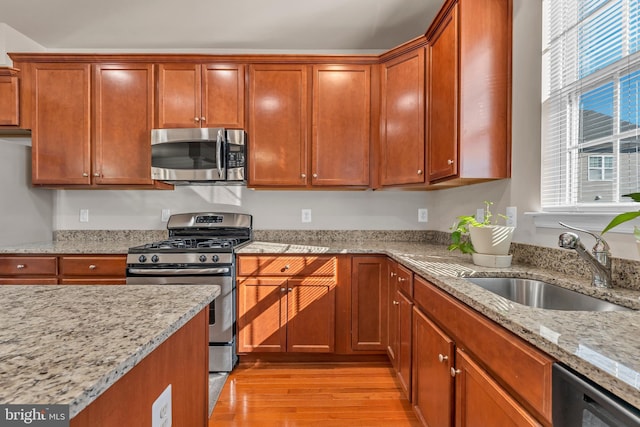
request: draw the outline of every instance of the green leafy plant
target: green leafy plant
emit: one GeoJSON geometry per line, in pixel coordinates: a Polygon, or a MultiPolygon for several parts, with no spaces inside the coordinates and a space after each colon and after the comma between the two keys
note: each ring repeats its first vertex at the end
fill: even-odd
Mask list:
{"type": "MultiPolygon", "coordinates": [[[[632,220],[640,216],[640,211],[632,211],[620,214],[613,218],[609,224],[602,230],[601,234],[603,234],[615,227],[624,223],[632,220]]],[[[634,202],[640,202],[640,193],[631,193],[621,196],[624,197],[628,197],[632,198],[634,202]]],[[[636,239],[640,240],[640,228],[634,225],[634,235],[636,239]]]]}
{"type": "MultiPolygon", "coordinates": [[[[482,227],[488,225],[497,224],[497,219],[494,220],[494,216],[490,210],[490,206],[494,203],[489,201],[484,201],[486,207],[484,211],[484,217],[482,222],[480,222],[472,215],[459,216],[456,221],[450,229],[452,230],[451,239],[451,243],[448,247],[449,251],[459,250],[463,253],[468,254],[474,253],[475,250],[471,241],[468,236],[470,226],[477,227],[482,227]]],[[[498,216],[506,220],[506,216],[499,214],[498,216]]]]}

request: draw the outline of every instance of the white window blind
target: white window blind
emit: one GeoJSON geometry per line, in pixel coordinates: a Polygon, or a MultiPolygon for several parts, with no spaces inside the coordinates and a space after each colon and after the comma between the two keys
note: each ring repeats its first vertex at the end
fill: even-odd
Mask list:
{"type": "Polygon", "coordinates": [[[544,210],[597,210],[599,206],[614,206],[631,201],[621,195],[640,190],[640,0],[544,0],[543,93],[543,125],[541,203],[544,210]]]}

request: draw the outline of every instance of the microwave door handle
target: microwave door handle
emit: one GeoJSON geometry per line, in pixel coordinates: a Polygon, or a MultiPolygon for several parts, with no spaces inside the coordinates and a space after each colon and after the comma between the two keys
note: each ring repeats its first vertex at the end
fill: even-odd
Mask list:
{"type": "Polygon", "coordinates": [[[223,177],[222,163],[223,151],[222,153],[223,143],[222,139],[223,137],[223,131],[220,129],[217,134],[216,147],[217,152],[216,157],[216,164],[219,175],[219,176],[222,180],[223,177]]]}
{"type": "Polygon", "coordinates": [[[221,274],[226,274],[230,273],[230,269],[225,267],[223,268],[205,268],[197,269],[193,268],[189,269],[176,269],[170,268],[166,269],[160,268],[152,268],[148,269],[144,268],[129,268],[128,272],[132,274],[160,275],[188,275],[221,274]]]}

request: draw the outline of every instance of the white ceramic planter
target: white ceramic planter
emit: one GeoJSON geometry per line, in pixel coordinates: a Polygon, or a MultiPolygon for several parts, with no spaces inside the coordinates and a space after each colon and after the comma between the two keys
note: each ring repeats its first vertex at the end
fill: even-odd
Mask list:
{"type": "Polygon", "coordinates": [[[508,255],[515,227],[496,225],[487,225],[489,226],[477,227],[469,227],[469,230],[471,241],[476,252],[481,254],[498,255],[508,255]]]}

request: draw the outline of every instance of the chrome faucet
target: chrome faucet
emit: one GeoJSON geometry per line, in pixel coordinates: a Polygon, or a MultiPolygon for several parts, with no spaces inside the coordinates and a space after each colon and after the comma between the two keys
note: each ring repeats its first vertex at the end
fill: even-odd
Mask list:
{"type": "Polygon", "coordinates": [[[560,234],[558,244],[561,248],[568,249],[574,249],[580,257],[587,261],[591,268],[592,272],[592,285],[596,287],[609,288],[613,287],[612,283],[611,262],[611,256],[608,243],[604,240],[602,236],[588,231],[570,226],[560,222],[561,226],[577,231],[583,232],[589,234],[595,238],[596,242],[590,254],[581,242],[578,235],[571,232],[567,232],[560,234]]]}

